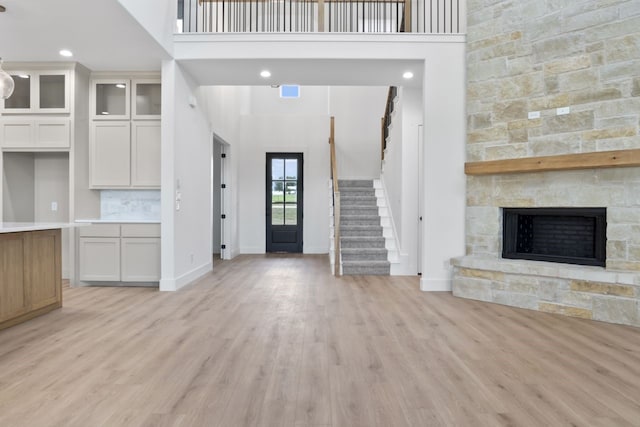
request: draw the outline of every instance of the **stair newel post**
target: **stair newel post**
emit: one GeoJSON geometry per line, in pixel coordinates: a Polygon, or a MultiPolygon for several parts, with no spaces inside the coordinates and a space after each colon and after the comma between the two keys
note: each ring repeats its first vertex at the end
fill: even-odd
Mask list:
{"type": "Polygon", "coordinates": [[[340,193],[338,185],[337,167],[335,145],[335,118],[331,116],[330,121],[330,139],[329,137],[330,151],[331,174],[333,185],[333,206],[334,228],[334,273],[336,276],[340,276],[340,193]]]}

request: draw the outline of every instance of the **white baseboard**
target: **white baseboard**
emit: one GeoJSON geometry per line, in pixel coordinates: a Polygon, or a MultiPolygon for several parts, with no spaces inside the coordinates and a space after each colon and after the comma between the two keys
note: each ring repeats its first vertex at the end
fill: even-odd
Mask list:
{"type": "Polygon", "coordinates": [[[422,277],[420,280],[420,290],[425,292],[446,291],[452,291],[452,284],[451,280],[447,279],[431,279],[422,277]]]}
{"type": "Polygon", "coordinates": [[[202,277],[212,271],[213,267],[212,262],[208,262],[199,267],[188,272],[175,279],[161,279],[159,285],[159,291],[176,291],[194,282],[202,277]]]}

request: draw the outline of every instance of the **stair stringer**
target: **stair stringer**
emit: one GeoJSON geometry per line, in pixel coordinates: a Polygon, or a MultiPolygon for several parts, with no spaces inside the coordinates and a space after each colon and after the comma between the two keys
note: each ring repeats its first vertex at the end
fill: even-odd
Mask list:
{"type": "Polygon", "coordinates": [[[381,175],[381,178],[374,180],[374,189],[375,187],[380,218],[383,229],[383,235],[385,238],[385,245],[388,251],[388,261],[391,263],[390,268],[390,275],[407,275],[409,263],[409,255],[403,252],[399,242],[394,219],[388,203],[388,194],[384,180],[384,175],[381,175]]]}

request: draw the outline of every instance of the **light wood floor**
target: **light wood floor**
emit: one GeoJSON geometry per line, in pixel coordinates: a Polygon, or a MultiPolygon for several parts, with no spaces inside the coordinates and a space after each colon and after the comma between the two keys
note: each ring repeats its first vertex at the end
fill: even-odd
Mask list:
{"type": "Polygon", "coordinates": [[[448,293],[420,293],[417,278],[351,277],[336,279],[330,276],[326,256],[242,256],[233,261],[218,262],[213,273],[198,284],[174,294],[139,288],[65,288],[63,309],[0,333],[0,426],[273,426],[281,427],[342,426],[615,426],[640,425],[640,329],[558,316],[454,298],[448,293]]]}

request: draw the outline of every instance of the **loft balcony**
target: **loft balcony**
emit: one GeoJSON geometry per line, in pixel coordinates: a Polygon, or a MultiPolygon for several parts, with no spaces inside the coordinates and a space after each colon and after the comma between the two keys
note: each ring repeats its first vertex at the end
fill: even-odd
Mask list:
{"type": "Polygon", "coordinates": [[[464,34],[466,30],[466,0],[178,0],[178,10],[177,33],[374,33],[464,34]]]}

